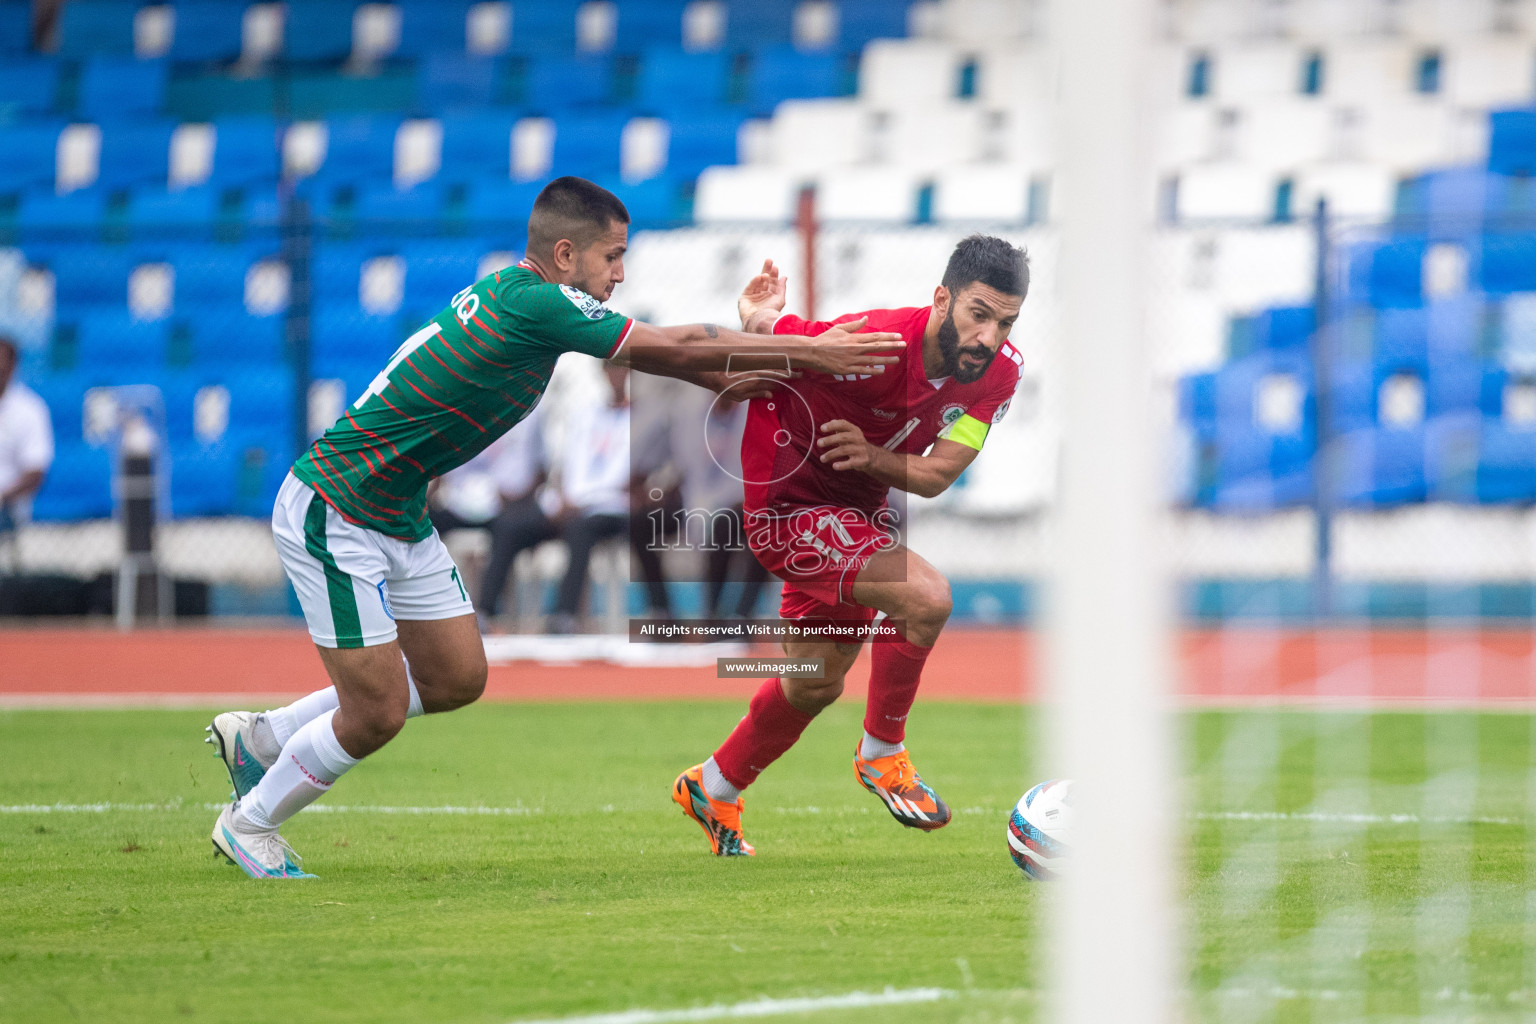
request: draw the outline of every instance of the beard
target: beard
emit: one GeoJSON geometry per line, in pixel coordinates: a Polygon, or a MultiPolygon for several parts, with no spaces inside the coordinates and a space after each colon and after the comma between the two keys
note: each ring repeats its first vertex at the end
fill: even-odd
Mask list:
{"type": "Polygon", "coordinates": [[[961,348],[958,330],[954,322],[952,308],[938,330],[937,339],[943,362],[944,375],[952,377],[959,383],[973,383],[981,379],[988,369],[996,353],[979,344],[961,348]],[[962,355],[982,359],[980,365],[974,368],[961,367],[960,359],[962,355]]]}

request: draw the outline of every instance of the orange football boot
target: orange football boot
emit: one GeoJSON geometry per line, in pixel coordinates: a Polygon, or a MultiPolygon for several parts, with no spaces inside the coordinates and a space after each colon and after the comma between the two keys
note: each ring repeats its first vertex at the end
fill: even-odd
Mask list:
{"type": "Polygon", "coordinates": [[[756,850],[741,837],[741,815],[744,802],[739,798],[733,803],[716,800],[707,794],[702,781],[702,764],[689,768],[675,780],[671,797],[683,810],[685,814],[697,822],[708,836],[713,853],[718,856],[753,856],[756,850]]]}
{"type": "Polygon", "coordinates": [[[941,828],[951,820],[951,809],[919,776],[906,749],[886,757],[864,760],[857,746],[853,763],[859,782],[883,801],[895,819],[902,825],[927,831],[941,828]]]}

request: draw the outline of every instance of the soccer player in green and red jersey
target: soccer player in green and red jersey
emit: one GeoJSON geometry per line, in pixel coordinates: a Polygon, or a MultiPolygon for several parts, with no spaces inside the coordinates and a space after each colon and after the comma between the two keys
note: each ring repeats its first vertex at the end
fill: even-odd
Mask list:
{"type": "Polygon", "coordinates": [[[859,334],[860,323],[818,336],[765,338],[705,325],[657,328],[610,311],[603,304],[623,279],[629,217],[618,197],[586,180],[566,176],[548,184],[533,205],[525,260],[468,286],[394,353],[368,388],[296,462],[279,493],[272,518],[275,542],[333,686],[266,713],[226,712],[207,729],[233,780],[237,800],[221,812],[211,835],[216,849],[254,878],[310,878],[278,830],[283,822],[327,791],[344,772],[391,740],[410,716],[461,708],[482,694],[488,668],[475,616],[457,569],[425,513],[429,481],[468,461],[522,419],[540,400],[560,355],[571,350],[709,386],[724,386],[722,370],[778,365],[830,373],[879,373],[902,345],[896,334],[859,334]]]}

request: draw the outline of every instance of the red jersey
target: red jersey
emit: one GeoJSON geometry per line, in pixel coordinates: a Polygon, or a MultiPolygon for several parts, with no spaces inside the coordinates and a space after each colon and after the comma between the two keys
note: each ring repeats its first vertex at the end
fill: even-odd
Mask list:
{"type": "Polygon", "coordinates": [[[959,417],[967,414],[985,424],[1000,422],[1019,383],[1022,357],[1006,339],[984,375],[976,383],[960,383],[949,376],[936,384],[924,377],[923,338],[932,309],[925,307],[850,313],[830,322],[812,322],[786,314],[774,324],[774,334],[820,335],[835,325],[868,316],[865,332],[898,332],[907,343],[899,362],[886,365],[882,374],[845,377],[808,372],[768,397],[751,400],[742,445],[742,463],[747,511],[828,505],[874,512],[885,505],[889,487],[874,476],[855,470],[835,470],[820,461],[821,449],[814,447],[822,424],[838,418],[859,426],[868,441],[902,454],[922,454],[959,417]]]}

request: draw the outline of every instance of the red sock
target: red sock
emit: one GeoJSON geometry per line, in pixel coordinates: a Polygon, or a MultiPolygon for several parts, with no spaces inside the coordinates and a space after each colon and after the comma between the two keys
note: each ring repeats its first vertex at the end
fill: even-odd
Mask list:
{"type": "Polygon", "coordinates": [[[904,638],[895,642],[876,642],[872,644],[872,665],[869,683],[864,728],[872,736],[889,743],[903,743],[905,734],[905,723],[916,696],[923,667],[932,648],[914,645],[904,638]]]}
{"type": "Polygon", "coordinates": [[[793,746],[814,716],[793,707],[785,698],[779,678],[774,678],[765,682],[753,696],[747,714],[714,754],[714,759],[725,779],[738,789],[746,789],[761,772],[793,746]]]}

